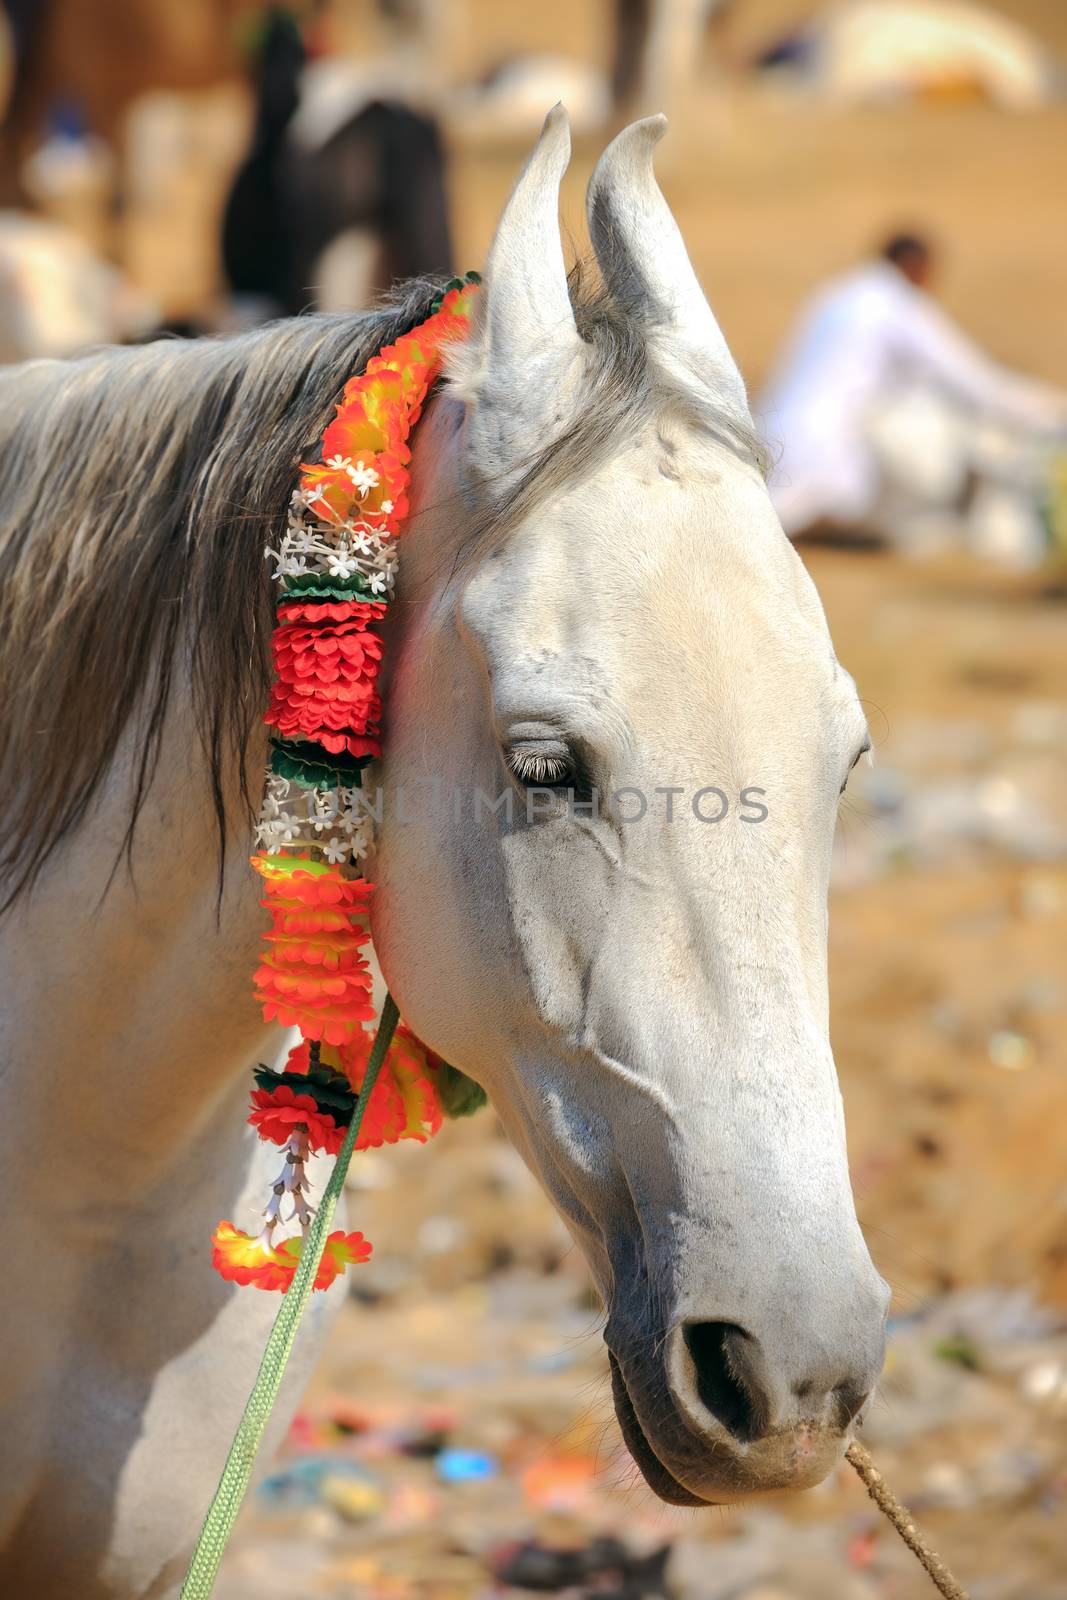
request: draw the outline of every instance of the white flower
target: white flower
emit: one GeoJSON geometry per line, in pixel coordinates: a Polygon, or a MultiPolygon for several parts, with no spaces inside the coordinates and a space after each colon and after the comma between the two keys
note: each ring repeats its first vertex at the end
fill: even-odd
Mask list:
{"type": "Polygon", "coordinates": [[[339,818],[339,826],[349,839],[349,847],[355,854],[363,855],[373,836],[373,818],[366,810],[357,811],[354,806],[349,806],[339,818]]]}
{"type": "Polygon", "coordinates": [[[300,554],[328,556],[335,547],[334,541],[326,541],[313,528],[295,535],[288,535],[283,545],[282,558],[292,553],[300,554]]]}
{"type": "Polygon", "coordinates": [[[351,829],[349,847],[352,855],[359,859],[365,856],[372,842],[373,836],[371,819],[367,816],[363,816],[356,821],[351,829]]]}
{"type": "Polygon", "coordinates": [[[373,535],[364,528],[360,528],[351,535],[351,545],[354,552],[364,555],[369,555],[373,553],[374,549],[373,535]]]}
{"type": "Polygon", "coordinates": [[[335,551],[328,556],[328,568],[330,575],[340,578],[349,578],[356,570],[357,564],[346,551],[335,551]]]}
{"type": "Polygon", "coordinates": [[[384,574],[380,573],[374,573],[368,579],[368,586],[372,594],[384,594],[387,588],[387,580],[384,574]]]}
{"type": "Polygon", "coordinates": [[[259,823],[255,831],[256,843],[266,848],[267,853],[272,855],[279,853],[283,842],[292,842],[288,840],[283,841],[284,826],[277,820],[259,823]]]}
{"type": "Polygon", "coordinates": [[[335,825],[337,817],[336,791],[316,791],[308,803],[308,815],[317,833],[335,825]]]}
{"type": "Polygon", "coordinates": [[[335,865],[340,865],[346,862],[350,853],[347,844],[343,841],[332,837],[326,844],[324,853],[327,863],[335,865]]]}
{"type": "Polygon", "coordinates": [[[350,470],[352,465],[351,458],[338,455],[325,460],[325,466],[334,470],[350,470]]]}
{"type": "Polygon", "coordinates": [[[389,515],[393,512],[394,506],[394,502],[390,499],[386,499],[381,502],[380,510],[384,515],[389,515]]]}
{"type": "Polygon", "coordinates": [[[298,576],[305,575],[307,571],[307,560],[303,554],[284,555],[279,562],[280,573],[285,576],[298,576]]]}
{"type": "Polygon", "coordinates": [[[347,474],[355,486],[364,494],[379,483],[379,474],[373,467],[367,466],[361,458],[354,466],[346,463],[347,474]]]}

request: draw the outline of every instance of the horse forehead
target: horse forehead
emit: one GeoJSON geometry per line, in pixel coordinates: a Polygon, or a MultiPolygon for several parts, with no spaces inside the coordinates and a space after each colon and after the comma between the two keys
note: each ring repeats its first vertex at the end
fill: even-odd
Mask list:
{"type": "Polygon", "coordinates": [[[795,672],[809,662],[815,677],[833,675],[836,665],[823,612],[812,582],[780,529],[761,477],[726,452],[656,426],[603,470],[542,508],[496,552],[471,585],[464,610],[501,664],[531,655],[540,659],[577,654],[587,660],[626,657],[668,665],[680,652],[691,655],[690,670],[712,669],[715,655],[758,646],[768,662],[783,654],[795,672]]]}
{"type": "Polygon", "coordinates": [[[762,599],[798,598],[798,587],[811,589],[797,557],[781,530],[762,476],[756,469],[698,428],[656,423],[597,475],[573,491],[567,508],[574,522],[587,531],[585,543],[596,568],[607,580],[615,573],[628,580],[634,570],[690,593],[692,579],[702,580],[719,591],[742,585],[762,599]]]}

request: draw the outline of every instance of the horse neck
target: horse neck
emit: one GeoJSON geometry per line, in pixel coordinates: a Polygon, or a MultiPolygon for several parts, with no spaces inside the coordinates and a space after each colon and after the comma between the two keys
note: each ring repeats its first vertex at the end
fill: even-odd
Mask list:
{"type": "MultiPolygon", "coordinates": [[[[132,734],[89,818],[51,858],[32,892],[19,901],[0,926],[0,951],[8,992],[18,1000],[4,1015],[5,1053],[17,1090],[19,1136],[71,1163],[113,1201],[113,1175],[121,1166],[123,1195],[133,1201],[139,1188],[153,1188],[184,1160],[246,1083],[246,1067],[277,1046],[252,999],[250,982],[263,918],[243,836],[231,840],[223,894],[218,897],[218,856],[206,776],[197,773],[191,755],[198,748],[184,694],[176,696],[182,708],[168,719],[161,759],[136,830],[129,863],[120,852],[131,805],[136,741],[132,734]]],[[[235,1138],[242,1124],[234,1113],[235,1138]]]]}

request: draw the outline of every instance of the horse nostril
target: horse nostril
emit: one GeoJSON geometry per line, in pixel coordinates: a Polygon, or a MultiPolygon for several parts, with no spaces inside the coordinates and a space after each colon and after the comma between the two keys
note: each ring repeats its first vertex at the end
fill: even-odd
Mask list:
{"type": "Polygon", "coordinates": [[[695,1368],[697,1393],[702,1404],[741,1442],[751,1442],[764,1434],[769,1420],[767,1399],[755,1375],[752,1337],[738,1325],[724,1322],[704,1322],[685,1325],[684,1339],[695,1368]]]}
{"type": "Polygon", "coordinates": [[[865,1384],[852,1382],[841,1382],[833,1390],[831,1396],[833,1419],[841,1429],[845,1430],[866,1402],[870,1390],[865,1384]]]}

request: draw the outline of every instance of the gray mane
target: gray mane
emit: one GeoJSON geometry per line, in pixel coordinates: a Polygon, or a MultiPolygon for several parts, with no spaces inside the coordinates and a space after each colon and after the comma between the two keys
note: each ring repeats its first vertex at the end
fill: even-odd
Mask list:
{"type": "MultiPolygon", "coordinates": [[[[0,778],[9,799],[0,868],[0,906],[9,904],[85,816],[136,713],[139,753],[126,838],[128,847],[158,759],[164,724],[180,669],[188,668],[224,859],[228,797],[235,772],[243,805],[251,806],[247,756],[268,697],[273,595],[263,549],[279,532],[299,464],[314,449],[346,382],[377,350],[422,320],[440,284],[422,279],[403,286],[381,309],[361,315],[303,316],[236,337],[107,349],[71,361],[32,363],[0,373],[0,702],[4,707],[0,778]]],[[[502,535],[540,499],[594,470],[663,407],[664,393],[647,360],[644,331],[596,290],[586,294],[576,271],[571,282],[579,328],[588,346],[590,390],[580,416],[532,460],[517,489],[475,529],[467,551],[502,535]]],[[[711,409],[702,420],[744,459],[760,461],[756,439],[711,409]]]]}

